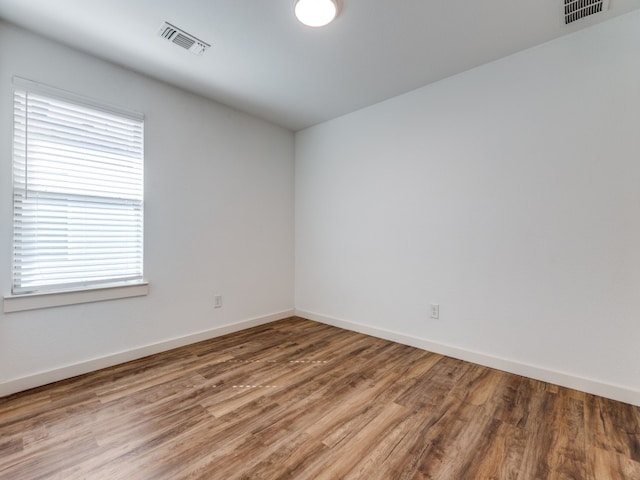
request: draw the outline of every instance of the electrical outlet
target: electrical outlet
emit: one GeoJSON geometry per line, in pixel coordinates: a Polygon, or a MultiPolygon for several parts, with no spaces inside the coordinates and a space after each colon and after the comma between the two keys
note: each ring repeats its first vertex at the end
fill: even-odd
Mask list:
{"type": "Polygon", "coordinates": [[[439,319],[439,304],[431,304],[430,309],[431,307],[431,312],[430,317],[433,319],[439,319]]]}
{"type": "Polygon", "coordinates": [[[221,308],[222,306],[222,296],[220,295],[215,295],[214,298],[214,308],[221,308]]]}

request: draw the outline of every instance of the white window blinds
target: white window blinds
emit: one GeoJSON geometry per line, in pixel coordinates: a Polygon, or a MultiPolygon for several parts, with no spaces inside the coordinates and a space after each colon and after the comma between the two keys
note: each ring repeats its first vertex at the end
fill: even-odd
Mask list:
{"type": "Polygon", "coordinates": [[[19,88],[14,96],[14,217],[13,294],[73,289],[117,283],[142,281],[143,273],[143,122],[141,117],[114,114],[109,108],[99,109],[19,88]]]}

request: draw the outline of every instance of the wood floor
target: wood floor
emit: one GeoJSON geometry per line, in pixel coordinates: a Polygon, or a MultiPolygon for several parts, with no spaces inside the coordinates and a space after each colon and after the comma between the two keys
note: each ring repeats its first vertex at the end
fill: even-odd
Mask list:
{"type": "Polygon", "coordinates": [[[0,399],[0,478],[4,480],[75,479],[143,480],[218,479],[450,479],[454,480],[511,479],[640,479],[640,408],[471,364],[405,346],[305,320],[293,318],[186,347],[0,399]]]}

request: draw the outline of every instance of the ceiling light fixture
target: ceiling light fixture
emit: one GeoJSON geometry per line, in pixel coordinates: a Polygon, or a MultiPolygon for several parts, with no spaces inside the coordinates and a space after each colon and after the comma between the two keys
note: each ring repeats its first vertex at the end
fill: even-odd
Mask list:
{"type": "Polygon", "coordinates": [[[336,17],[338,10],[337,0],[296,0],[294,8],[296,18],[305,25],[312,27],[319,27],[327,25],[336,17]]]}

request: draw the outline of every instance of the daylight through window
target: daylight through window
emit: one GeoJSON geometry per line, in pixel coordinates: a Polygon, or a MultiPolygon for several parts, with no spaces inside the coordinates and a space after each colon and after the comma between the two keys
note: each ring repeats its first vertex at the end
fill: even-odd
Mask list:
{"type": "Polygon", "coordinates": [[[102,108],[19,87],[14,94],[14,185],[13,189],[14,215],[13,294],[79,289],[114,284],[137,283],[143,279],[143,120],[141,115],[116,113],[109,107],[102,108]]]}

